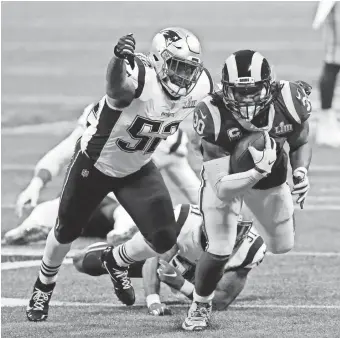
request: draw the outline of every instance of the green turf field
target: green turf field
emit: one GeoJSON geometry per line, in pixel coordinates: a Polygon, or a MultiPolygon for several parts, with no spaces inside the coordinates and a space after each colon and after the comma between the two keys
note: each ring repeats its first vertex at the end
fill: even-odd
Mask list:
{"type": "MultiPolygon", "coordinates": [[[[310,30],[315,4],[310,2],[138,2],[29,2],[3,2],[2,7],[2,182],[1,190],[2,234],[20,221],[15,218],[13,208],[17,195],[29,182],[34,165],[42,154],[62,139],[72,129],[72,123],[17,128],[22,125],[71,120],[75,120],[87,104],[103,95],[105,84],[105,72],[114,44],[121,34],[134,32],[139,51],[146,50],[152,34],[164,26],[181,25],[193,30],[202,40],[206,64],[217,81],[224,58],[235,49],[254,48],[262,52],[274,65],[278,77],[291,80],[304,79],[316,86],[322,63],[321,33],[310,30]]],[[[311,177],[312,187],[303,211],[296,209],[297,237],[295,250],[291,254],[273,257],[268,255],[261,266],[253,270],[243,293],[227,312],[213,313],[213,329],[195,336],[218,337],[319,337],[339,337],[340,297],[339,285],[340,275],[339,224],[340,212],[340,151],[315,147],[311,177]]],[[[164,287],[162,291],[164,296],[173,306],[173,317],[158,318],[147,315],[140,280],[133,280],[137,293],[137,305],[131,308],[120,306],[114,295],[107,276],[96,278],[78,274],[70,263],[62,267],[54,296],[49,318],[46,323],[31,323],[26,321],[24,310],[39,268],[35,259],[22,263],[9,263],[4,254],[8,248],[2,247],[1,305],[2,337],[30,337],[155,337],[170,338],[185,337],[193,334],[181,332],[180,327],[188,305],[180,302],[164,287]]],[[[42,194],[42,200],[53,197],[59,192],[62,175],[42,194]]],[[[175,203],[186,201],[173,186],[169,186],[175,203]]],[[[74,248],[83,247],[89,240],[80,239],[75,243],[74,248]]],[[[27,248],[27,252],[42,248],[41,244],[27,248]]],[[[189,158],[196,170],[200,166],[194,158],[189,158]]],[[[312,97],[318,106],[316,90],[312,97]]],[[[190,128],[190,119],[184,124],[190,128]]]]}

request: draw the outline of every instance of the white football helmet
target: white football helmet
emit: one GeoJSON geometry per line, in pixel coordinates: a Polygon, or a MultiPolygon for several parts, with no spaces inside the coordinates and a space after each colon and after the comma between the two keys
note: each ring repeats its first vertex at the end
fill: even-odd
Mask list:
{"type": "Polygon", "coordinates": [[[161,30],[154,38],[151,47],[149,58],[154,68],[161,83],[171,96],[175,97],[186,96],[191,92],[197,83],[200,76],[203,70],[203,63],[201,59],[201,48],[200,43],[196,36],[188,30],[178,27],[172,27],[161,30]]]}

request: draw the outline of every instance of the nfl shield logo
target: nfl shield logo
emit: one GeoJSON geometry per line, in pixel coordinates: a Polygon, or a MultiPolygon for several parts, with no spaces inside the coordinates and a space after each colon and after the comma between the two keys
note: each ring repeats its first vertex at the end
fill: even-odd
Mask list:
{"type": "Polygon", "coordinates": [[[89,173],[90,172],[86,169],[83,169],[81,173],[81,176],[85,178],[86,177],[88,177],[89,173]]]}

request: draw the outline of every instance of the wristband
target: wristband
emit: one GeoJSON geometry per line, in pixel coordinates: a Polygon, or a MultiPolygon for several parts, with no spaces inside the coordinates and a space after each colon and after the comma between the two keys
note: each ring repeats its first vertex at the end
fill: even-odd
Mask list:
{"type": "Polygon", "coordinates": [[[41,179],[43,183],[43,187],[44,186],[52,179],[52,175],[50,171],[46,169],[39,169],[35,176],[41,179]]]}
{"type": "Polygon", "coordinates": [[[153,304],[156,303],[161,304],[160,298],[158,294],[151,294],[146,297],[147,307],[149,307],[153,304]]]}

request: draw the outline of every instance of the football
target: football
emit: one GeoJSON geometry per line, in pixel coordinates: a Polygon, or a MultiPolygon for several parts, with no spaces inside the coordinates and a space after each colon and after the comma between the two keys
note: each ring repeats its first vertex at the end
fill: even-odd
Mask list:
{"type": "Polygon", "coordinates": [[[265,137],[263,132],[252,132],[241,139],[237,144],[231,156],[230,161],[231,173],[235,173],[244,172],[249,170],[255,167],[253,159],[248,149],[249,146],[253,146],[256,150],[263,150],[265,146],[265,137]]]}

